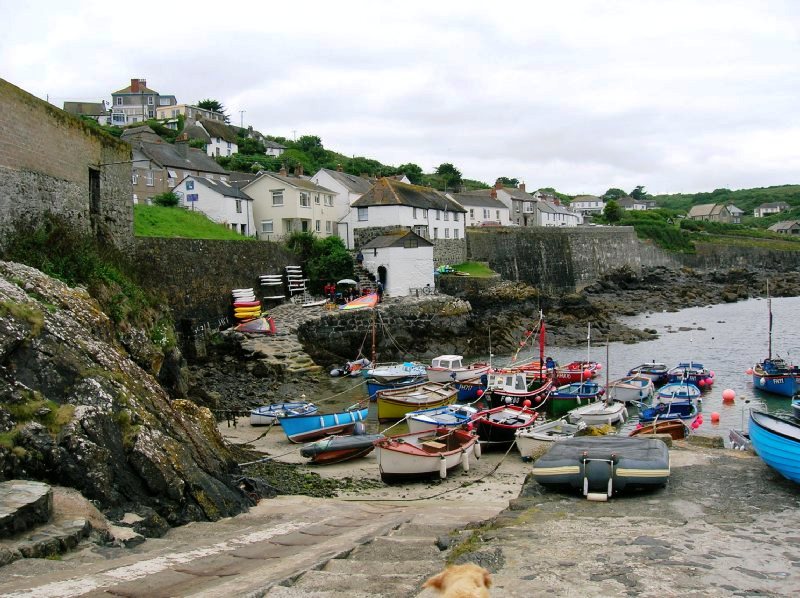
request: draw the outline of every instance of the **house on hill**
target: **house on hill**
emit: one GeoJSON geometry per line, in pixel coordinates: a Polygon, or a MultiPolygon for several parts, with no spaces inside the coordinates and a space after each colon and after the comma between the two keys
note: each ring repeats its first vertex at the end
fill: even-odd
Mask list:
{"type": "Polygon", "coordinates": [[[493,188],[498,200],[508,207],[511,223],[518,226],[528,227],[547,226],[576,226],[582,223],[582,217],[579,213],[574,212],[563,206],[555,195],[547,192],[537,191],[532,194],[528,193],[525,188],[525,183],[520,183],[518,187],[506,187],[498,180],[493,188]]]}
{"type": "Polygon", "coordinates": [[[742,216],[744,215],[744,211],[740,209],[734,205],[728,203],[727,208],[731,215],[732,220],[730,221],[734,224],[740,224],[742,216]]]}
{"type": "Polygon", "coordinates": [[[571,209],[585,217],[602,214],[605,208],[605,201],[600,197],[589,195],[579,195],[574,198],[570,204],[571,209]]]}
{"type": "Polygon", "coordinates": [[[701,204],[692,206],[687,215],[687,218],[693,220],[717,222],[732,223],[733,217],[725,204],[719,203],[715,204],[701,204]]]}
{"type": "Polygon", "coordinates": [[[186,209],[200,211],[210,219],[223,225],[245,236],[253,236],[255,232],[252,205],[253,199],[235,185],[223,180],[211,180],[202,176],[190,175],[182,180],[172,191],[180,198],[180,205],[186,209]]]}
{"type": "Polygon", "coordinates": [[[496,189],[487,189],[451,194],[447,195],[453,199],[466,209],[466,226],[509,226],[511,222],[509,208],[497,198],[496,189]]]}
{"type": "Polygon", "coordinates": [[[166,126],[173,129],[177,129],[178,117],[181,114],[184,118],[184,122],[185,126],[189,126],[201,120],[210,120],[225,123],[225,115],[222,113],[192,105],[186,104],[175,104],[171,105],[158,106],[156,109],[156,118],[160,120],[167,120],[166,126]]]}
{"type": "Polygon", "coordinates": [[[344,219],[352,231],[354,247],[360,248],[374,238],[399,229],[411,230],[434,244],[433,258],[435,265],[461,263],[466,259],[465,229],[466,209],[448,196],[434,189],[405,183],[385,176],[377,180],[370,190],[353,203],[344,219]]]}
{"type": "Polygon", "coordinates": [[[195,124],[186,126],[183,132],[187,135],[190,140],[199,140],[204,144],[206,153],[211,157],[228,156],[238,152],[237,135],[233,127],[222,122],[215,120],[201,119],[195,124]]]}
{"type": "Polygon", "coordinates": [[[105,101],[97,102],[81,102],[65,101],[63,104],[63,110],[75,116],[92,118],[100,124],[105,125],[109,124],[109,112],[105,101]]]}
{"type": "Polygon", "coordinates": [[[360,248],[364,257],[363,267],[374,275],[382,283],[387,294],[395,296],[405,296],[415,292],[419,294],[435,287],[434,272],[434,244],[410,230],[398,229],[373,238],[360,248]]]}
{"type": "Polygon", "coordinates": [[[790,208],[789,204],[785,202],[771,202],[762,204],[754,209],[754,217],[762,217],[786,211],[790,208]]]}
{"type": "Polygon", "coordinates": [[[131,79],[129,86],[112,93],[111,124],[121,126],[150,119],[156,118],[156,111],[158,107],[168,107],[178,104],[174,95],[164,95],[148,87],[145,79],[131,79]]]}
{"type": "Polygon", "coordinates": [[[800,220],[791,220],[787,221],[782,221],[774,224],[767,229],[773,232],[794,236],[800,235],[800,220]]]}

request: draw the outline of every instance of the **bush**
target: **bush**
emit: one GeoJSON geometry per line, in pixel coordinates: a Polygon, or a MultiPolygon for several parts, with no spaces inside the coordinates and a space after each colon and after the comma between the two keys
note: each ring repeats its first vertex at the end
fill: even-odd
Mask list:
{"type": "Polygon", "coordinates": [[[170,191],[154,196],[151,201],[156,205],[164,207],[176,207],[180,204],[180,199],[174,192],[170,191]]]}

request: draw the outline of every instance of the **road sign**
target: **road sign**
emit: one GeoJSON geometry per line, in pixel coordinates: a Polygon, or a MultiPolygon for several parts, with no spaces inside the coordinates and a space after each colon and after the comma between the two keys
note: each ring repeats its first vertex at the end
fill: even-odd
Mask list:
{"type": "Polygon", "coordinates": [[[198,194],[187,194],[187,201],[190,202],[194,202],[198,201],[198,194]]]}

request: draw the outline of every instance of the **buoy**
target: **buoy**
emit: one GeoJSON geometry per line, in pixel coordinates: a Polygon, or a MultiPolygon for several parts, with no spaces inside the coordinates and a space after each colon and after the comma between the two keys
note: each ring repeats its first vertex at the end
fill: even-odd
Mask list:
{"type": "Polygon", "coordinates": [[[763,377],[761,377],[759,381],[760,385],[763,386],[766,384],[766,379],[763,377]]]}
{"type": "Polygon", "coordinates": [[[512,402],[512,397],[506,397],[505,400],[506,405],[510,405],[512,402]]]}
{"type": "Polygon", "coordinates": [[[602,365],[598,363],[597,365],[596,363],[596,368],[597,370],[601,370],[602,369],[602,365]]]}
{"type": "Polygon", "coordinates": [[[592,377],[592,373],[589,369],[583,371],[583,377],[587,379],[592,377]]]}
{"type": "Polygon", "coordinates": [[[716,377],[715,376],[715,372],[712,370],[710,371],[709,372],[709,376],[712,378],[716,377]]]}
{"type": "Polygon", "coordinates": [[[711,415],[711,422],[715,424],[718,424],[720,420],[720,416],[718,412],[712,412],[711,415]]]}
{"type": "Polygon", "coordinates": [[[447,475],[447,465],[446,458],[442,455],[441,454],[440,459],[439,475],[441,479],[445,479],[447,475]]]}
{"type": "Polygon", "coordinates": [[[465,425],[465,429],[468,431],[472,431],[473,429],[473,424],[470,422],[465,425]]]}
{"type": "Polygon", "coordinates": [[[353,435],[358,436],[367,434],[366,433],[366,427],[364,423],[359,421],[354,424],[354,428],[353,435]]]}
{"type": "Polygon", "coordinates": [[[729,388],[730,389],[725,389],[722,394],[722,398],[724,403],[729,403],[734,402],[735,396],[735,392],[734,390],[729,388]]]}
{"type": "Polygon", "coordinates": [[[706,383],[705,379],[702,379],[702,378],[698,380],[697,385],[697,386],[701,388],[705,386],[706,384],[706,383]]]}
{"type": "Polygon", "coordinates": [[[705,380],[706,384],[706,385],[711,386],[714,384],[714,378],[712,377],[710,377],[705,380]]]}
{"type": "Polygon", "coordinates": [[[477,397],[482,397],[484,393],[484,390],[482,389],[478,389],[476,393],[477,397]]]}
{"type": "Polygon", "coordinates": [[[480,459],[481,457],[481,451],[482,451],[480,442],[476,441],[474,445],[473,452],[474,456],[475,455],[476,459],[480,459]]]}
{"type": "Polygon", "coordinates": [[[753,373],[753,368],[749,368],[746,370],[746,374],[748,375],[752,375],[753,373]]]}
{"type": "Polygon", "coordinates": [[[464,449],[462,449],[462,455],[461,459],[462,469],[466,472],[470,471],[469,470],[469,457],[468,452],[464,449]]]}
{"type": "Polygon", "coordinates": [[[522,404],[524,408],[528,408],[531,407],[532,402],[528,399],[525,399],[522,404]]]}
{"type": "Polygon", "coordinates": [[[696,420],[694,420],[691,425],[691,429],[695,430],[699,427],[700,423],[696,420]]]}
{"type": "Polygon", "coordinates": [[[641,423],[637,423],[636,428],[636,429],[640,429],[644,427],[643,426],[641,423]]]}

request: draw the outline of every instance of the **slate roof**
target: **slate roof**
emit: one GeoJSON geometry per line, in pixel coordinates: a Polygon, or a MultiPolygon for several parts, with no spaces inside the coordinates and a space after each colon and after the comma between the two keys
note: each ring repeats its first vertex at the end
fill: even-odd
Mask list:
{"type": "Polygon", "coordinates": [[[223,181],[214,181],[201,177],[192,176],[186,178],[190,178],[201,185],[213,190],[221,194],[226,197],[229,197],[251,201],[253,199],[238,187],[223,181]]]}
{"type": "Polygon", "coordinates": [[[572,203],[579,202],[593,202],[604,201],[600,197],[591,195],[579,195],[572,198],[572,203]]]}
{"type": "MultiPolygon", "coordinates": [[[[158,95],[159,93],[149,88],[144,86],[140,86],[138,91],[134,95],[143,94],[154,94],[158,95]]],[[[130,85],[117,91],[112,93],[112,95],[130,94],[135,93],[131,91],[131,87],[130,85]]]]}
{"type": "Polygon", "coordinates": [[[404,205],[417,208],[445,210],[465,213],[466,209],[457,202],[449,198],[439,191],[426,187],[404,183],[390,178],[380,178],[368,191],[352,204],[353,208],[362,207],[388,205],[404,205]]]}
{"type": "Polygon", "coordinates": [[[189,139],[194,140],[199,140],[205,143],[210,143],[210,138],[206,130],[196,124],[192,124],[187,126],[183,129],[183,133],[187,135],[189,139]]]}
{"type": "Polygon", "coordinates": [[[688,217],[692,218],[708,216],[719,214],[724,206],[723,204],[701,204],[699,205],[692,206],[688,213],[688,217]]]}
{"type": "Polygon", "coordinates": [[[108,110],[103,103],[87,102],[75,102],[65,101],[63,105],[63,110],[73,115],[98,116],[102,116],[107,114],[108,110]]]}
{"type": "Polygon", "coordinates": [[[800,227],[800,220],[790,220],[778,222],[769,227],[768,230],[775,232],[779,232],[789,230],[796,227],[800,227]]]}
{"type": "Polygon", "coordinates": [[[286,149],[286,147],[279,143],[265,138],[264,139],[263,137],[262,142],[266,148],[277,149],[286,149]]]}
{"type": "Polygon", "coordinates": [[[135,141],[136,147],[148,158],[160,166],[177,168],[217,174],[226,174],[228,172],[202,150],[187,147],[187,153],[186,157],[181,156],[176,147],[172,144],[163,142],[157,143],[142,141],[135,141]]]}
{"type": "Polygon", "coordinates": [[[744,214],[744,211],[740,209],[736,206],[732,204],[728,204],[730,205],[727,205],[728,211],[733,215],[740,215],[744,214]]]}
{"type": "Polygon", "coordinates": [[[433,246],[433,243],[410,230],[400,229],[377,237],[371,240],[361,248],[366,249],[396,247],[404,247],[407,240],[416,239],[418,246],[433,246]]]}
{"type": "Polygon", "coordinates": [[[788,203],[784,202],[770,202],[768,203],[764,203],[759,206],[758,205],[758,209],[767,209],[771,208],[778,209],[788,209],[789,207],[788,203]]]}
{"type": "Polygon", "coordinates": [[[241,188],[247,185],[256,179],[258,175],[254,174],[232,171],[228,177],[228,183],[235,186],[241,188]]]}
{"type": "Polygon", "coordinates": [[[452,195],[453,199],[461,205],[465,207],[472,207],[502,209],[508,209],[506,205],[496,198],[490,197],[491,190],[479,190],[470,192],[456,193],[452,195]]]}
{"type": "Polygon", "coordinates": [[[501,189],[497,189],[498,192],[502,191],[506,193],[512,197],[512,199],[532,201],[536,199],[529,193],[518,188],[512,187],[504,187],[501,189]]]}
{"type": "Polygon", "coordinates": [[[351,192],[363,194],[370,190],[373,183],[362,177],[332,169],[322,168],[320,170],[325,172],[345,187],[351,192]]]}
{"type": "Polygon", "coordinates": [[[120,139],[131,144],[136,141],[141,141],[158,143],[163,141],[149,126],[145,125],[133,127],[124,129],[121,135],[120,139]]]}
{"type": "Polygon", "coordinates": [[[227,142],[236,143],[237,141],[237,136],[232,127],[222,122],[209,119],[200,119],[199,124],[206,130],[210,136],[220,138],[227,142]]]}
{"type": "Polygon", "coordinates": [[[261,171],[253,181],[254,182],[265,176],[271,177],[286,184],[306,190],[317,192],[329,193],[336,196],[336,192],[316,184],[305,177],[299,177],[287,174],[286,176],[271,172],[261,171]]]}

